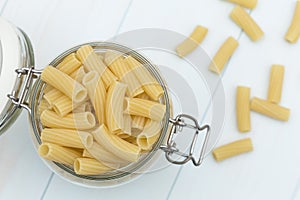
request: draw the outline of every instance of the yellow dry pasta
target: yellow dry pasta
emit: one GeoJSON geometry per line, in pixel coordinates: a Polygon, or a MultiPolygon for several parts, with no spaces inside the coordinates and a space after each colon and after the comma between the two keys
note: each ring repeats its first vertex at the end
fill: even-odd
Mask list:
{"type": "Polygon", "coordinates": [[[218,74],[220,74],[222,71],[225,65],[233,54],[239,44],[237,40],[230,36],[226,40],[219,49],[213,58],[213,59],[209,66],[209,70],[218,74]]]}
{"type": "Polygon", "coordinates": [[[74,53],[69,54],[65,59],[64,57],[64,60],[62,62],[58,64],[56,68],[63,72],[67,74],[70,74],[76,70],[81,66],[81,62],[76,58],[76,54],[74,53]]]}
{"type": "Polygon", "coordinates": [[[246,132],[250,131],[251,127],[250,114],[250,88],[248,87],[239,86],[237,87],[236,102],[236,112],[237,118],[238,130],[241,132],[246,132]]]}
{"type": "Polygon", "coordinates": [[[90,102],[88,101],[78,106],[74,109],[73,108],[73,113],[77,113],[88,112],[92,112],[92,106],[90,102]]]}
{"type": "Polygon", "coordinates": [[[51,66],[47,66],[43,71],[41,75],[41,79],[46,82],[46,83],[51,85],[73,100],[75,103],[79,103],[83,101],[84,101],[87,96],[87,92],[85,88],[79,83],[66,74],[51,66]]]}
{"type": "Polygon", "coordinates": [[[130,115],[128,114],[123,114],[124,126],[122,132],[122,134],[128,136],[128,138],[131,134],[132,120],[130,115]]]}
{"type": "Polygon", "coordinates": [[[105,122],[105,113],[106,95],[106,91],[104,85],[104,84],[99,76],[96,71],[89,71],[84,77],[82,81],[83,85],[87,88],[88,93],[88,97],[89,96],[95,111],[95,114],[100,125],[101,124],[105,122]]]}
{"type": "Polygon", "coordinates": [[[138,159],[140,155],[140,149],[139,147],[128,142],[122,139],[115,135],[108,132],[108,130],[104,124],[103,124],[93,132],[93,135],[97,142],[106,149],[107,149],[112,153],[118,157],[124,160],[132,162],[136,162],[138,159]]]}
{"type": "Polygon", "coordinates": [[[106,118],[107,126],[110,132],[114,134],[120,133],[123,130],[124,126],[124,118],[123,113],[124,109],[123,109],[125,94],[127,86],[127,85],[123,84],[119,82],[115,82],[114,84],[110,86],[107,93],[106,104],[106,118]]]}
{"type": "Polygon", "coordinates": [[[281,99],[282,89],[283,82],[284,76],[284,66],[280,65],[273,65],[271,69],[270,79],[268,93],[268,100],[273,103],[279,103],[281,99]]]}
{"type": "Polygon", "coordinates": [[[237,4],[243,7],[251,9],[255,8],[257,4],[257,0],[225,0],[232,3],[237,4]]]}
{"type": "Polygon", "coordinates": [[[48,84],[45,84],[45,86],[43,92],[45,94],[52,90],[53,88],[54,90],[54,87],[48,84]]]}
{"type": "Polygon", "coordinates": [[[295,9],[294,11],[294,15],[288,30],[285,36],[285,38],[288,42],[292,43],[296,43],[300,35],[300,2],[299,0],[296,3],[295,9]]]}
{"type": "Polygon", "coordinates": [[[134,73],[136,77],[142,85],[144,91],[149,95],[151,99],[156,100],[157,100],[163,95],[164,91],[160,84],[159,84],[151,74],[142,64],[132,57],[130,56],[128,56],[125,60],[127,63],[130,69],[134,73]]]}
{"type": "Polygon", "coordinates": [[[88,45],[84,45],[78,49],[76,54],[82,62],[87,71],[91,71],[93,70],[97,71],[104,83],[106,90],[117,78],[103,62],[98,56],[95,52],[92,47],[88,45]]]}
{"type": "Polygon", "coordinates": [[[64,128],[71,129],[86,130],[91,129],[95,127],[96,121],[94,116],[91,112],[77,113],[73,113],[69,114],[64,117],[61,117],[54,112],[55,111],[46,110],[40,115],[42,124],[46,127],[53,128],[64,128]]]}
{"type": "Polygon", "coordinates": [[[264,34],[264,32],[262,30],[254,20],[243,8],[239,6],[235,6],[235,7],[230,14],[231,19],[239,26],[243,29],[243,30],[249,37],[252,41],[256,41],[260,39],[264,34]]]}
{"type": "Polygon", "coordinates": [[[82,80],[85,74],[86,74],[84,70],[84,67],[81,67],[79,68],[75,71],[70,74],[71,79],[72,78],[80,83],[82,83],[82,80]]]}
{"type": "Polygon", "coordinates": [[[128,65],[124,60],[122,57],[121,57],[111,61],[111,65],[110,63],[109,67],[113,73],[117,76],[120,81],[121,82],[127,84],[127,86],[126,95],[130,97],[134,97],[144,92],[142,88],[142,85],[138,80],[135,75],[133,70],[130,69],[128,65]]]}
{"type": "MultiPolygon", "coordinates": [[[[123,55],[121,53],[116,51],[108,50],[107,52],[106,50],[104,57],[104,61],[107,66],[110,66],[115,60],[123,58],[123,55]]],[[[117,77],[118,75],[116,74],[112,71],[117,77]]]]}
{"type": "Polygon", "coordinates": [[[290,109],[272,103],[266,100],[261,99],[254,97],[251,101],[250,107],[251,109],[252,110],[262,114],[270,117],[276,119],[284,121],[288,121],[290,114],[290,109]]]}
{"type": "Polygon", "coordinates": [[[144,129],[146,119],[145,117],[133,115],[132,118],[132,134],[136,136],[137,135],[144,129]]]}
{"type": "Polygon", "coordinates": [[[134,115],[146,117],[156,121],[161,121],[165,115],[166,107],[165,105],[155,102],[143,99],[137,98],[126,98],[126,107],[125,112],[129,113],[130,115],[134,115]]]}
{"type": "Polygon", "coordinates": [[[39,113],[41,113],[45,110],[49,109],[50,106],[48,102],[43,98],[40,102],[38,107],[39,113]]]}
{"type": "Polygon", "coordinates": [[[73,164],[76,158],[81,157],[81,153],[75,150],[65,147],[60,146],[55,144],[49,143],[43,143],[39,146],[38,151],[39,155],[45,159],[53,161],[64,164],[69,166],[73,166],[73,164]]]}
{"type": "Polygon", "coordinates": [[[87,149],[84,149],[82,155],[82,157],[89,158],[94,158],[89,152],[87,149]]]}
{"type": "Polygon", "coordinates": [[[201,42],[202,42],[206,35],[208,31],[209,30],[205,27],[199,25],[195,27],[193,31],[187,39],[186,39],[176,47],[176,51],[178,55],[178,56],[183,57],[187,55],[196,49],[201,42]]]}
{"type": "MultiPolygon", "coordinates": [[[[94,142],[92,146],[88,148],[87,147],[87,152],[88,152],[90,156],[98,160],[104,164],[108,164],[108,166],[114,166],[111,164],[123,164],[128,162],[120,158],[104,148],[104,147],[99,144],[100,143],[94,142]]],[[[97,137],[94,139],[98,139],[97,137]]],[[[111,168],[116,168],[114,167],[113,167],[111,168]]]]}
{"type": "Polygon", "coordinates": [[[62,94],[60,97],[53,102],[53,110],[61,117],[63,117],[70,113],[71,111],[80,105],[81,104],[74,104],[70,98],[62,94]]]}
{"type": "Polygon", "coordinates": [[[253,147],[252,142],[250,138],[246,138],[246,139],[239,140],[225,145],[219,147],[213,150],[213,155],[215,159],[215,160],[220,161],[240,154],[248,152],[253,151],[253,147]]]}
{"type": "Polygon", "coordinates": [[[74,170],[76,174],[83,175],[95,175],[102,174],[106,172],[113,170],[95,159],[89,158],[77,158],[74,162],[74,170]]]}
{"type": "Polygon", "coordinates": [[[45,94],[44,94],[43,98],[46,100],[49,105],[49,108],[52,108],[55,101],[63,95],[64,95],[63,93],[58,90],[54,88],[52,89],[45,94]]]}
{"type": "Polygon", "coordinates": [[[42,130],[41,135],[41,139],[43,143],[53,143],[61,146],[68,147],[76,148],[80,148],[82,149],[91,147],[93,144],[93,137],[90,133],[82,131],[66,129],[48,128],[46,128],[42,130]]]}
{"type": "Polygon", "coordinates": [[[148,119],[145,126],[143,130],[137,137],[137,143],[140,148],[144,150],[148,150],[151,149],[152,145],[156,142],[160,135],[162,127],[161,122],[155,121],[148,119]]]}

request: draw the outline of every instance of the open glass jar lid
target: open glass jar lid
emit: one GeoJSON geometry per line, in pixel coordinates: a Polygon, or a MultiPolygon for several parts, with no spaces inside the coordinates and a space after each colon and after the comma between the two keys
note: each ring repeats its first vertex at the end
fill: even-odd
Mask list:
{"type": "MultiPolygon", "coordinates": [[[[122,41],[106,42],[92,42],[73,47],[61,54],[55,59],[42,71],[34,69],[33,55],[30,43],[25,34],[16,28],[12,28],[11,34],[19,41],[25,41],[19,45],[23,56],[17,63],[5,64],[3,60],[7,59],[3,51],[8,51],[2,47],[2,69],[6,68],[10,72],[15,70],[14,75],[18,77],[7,90],[8,99],[4,93],[3,101],[7,102],[5,107],[1,114],[0,130],[3,132],[13,121],[23,107],[29,112],[29,117],[32,130],[32,140],[40,155],[49,160],[43,160],[54,172],[71,182],[85,186],[96,187],[114,186],[128,181],[149,170],[154,163],[164,155],[169,162],[175,164],[184,164],[190,161],[197,166],[201,164],[204,157],[212,147],[218,138],[217,134],[213,134],[210,140],[210,129],[208,125],[200,126],[196,118],[186,114],[179,114],[173,118],[173,108],[170,93],[177,93],[175,88],[169,89],[165,80],[158,67],[141,54],[127,46],[133,47],[135,46],[122,41]],[[148,123],[144,122],[143,126],[138,134],[144,133],[147,126],[153,131],[155,127],[159,126],[159,134],[148,138],[147,135],[139,141],[138,135],[131,130],[125,134],[124,115],[132,119],[137,116],[145,118],[148,123]],[[41,111],[41,106],[45,100],[45,96],[49,91],[49,87],[58,91],[68,98],[71,103],[67,104],[63,101],[64,108],[71,105],[71,111],[62,114],[57,105],[49,106],[41,111]],[[80,81],[71,75],[61,71],[59,65],[72,58],[79,61],[84,74],[80,81]],[[95,143],[101,147],[103,154],[108,153],[126,162],[119,167],[110,162],[106,163],[89,149],[95,143]],[[117,71],[112,70],[112,66],[105,61],[107,52],[116,52],[122,60],[117,71]],[[183,149],[177,147],[176,136],[188,131],[191,137],[189,145],[183,149]],[[131,75],[124,69],[130,65],[129,59],[138,66],[131,75]],[[131,94],[128,88],[140,83],[141,93],[131,94]],[[72,135],[75,130],[75,136],[80,139],[82,144],[78,146],[74,145],[74,138],[69,140],[66,135],[72,135]],[[79,104],[76,99],[81,103],[89,102],[89,110],[78,111],[79,104]],[[116,108],[121,106],[122,114],[122,123],[118,124],[119,118],[114,115],[120,111],[116,108]],[[89,169],[97,167],[109,169],[97,174],[89,169]],[[158,96],[147,87],[154,85],[159,92],[158,96]],[[74,87],[66,87],[72,83],[82,90],[76,94],[74,87]],[[88,87],[88,82],[98,76],[98,81],[88,87]],[[64,137],[58,139],[55,134],[59,131],[63,132],[64,137]],[[83,124],[85,119],[94,126],[90,127],[83,124]],[[104,77],[109,73],[113,73],[106,76],[116,76],[115,80],[104,77]],[[201,134],[203,141],[198,145],[197,139],[201,134]],[[92,96],[88,89],[93,86],[94,89],[92,96]],[[151,147],[143,147],[151,141],[151,147]],[[120,124],[122,132],[114,131],[118,129],[120,124]],[[99,105],[106,101],[101,110],[99,105]],[[63,145],[70,140],[72,144],[63,145]],[[75,120],[76,116],[80,116],[80,120],[75,120]],[[44,135],[48,131],[48,140],[44,135]],[[199,151],[195,153],[197,143],[199,151]],[[63,159],[72,157],[71,161],[63,159]],[[106,66],[99,71],[98,67],[106,66]],[[123,98],[127,102],[123,106],[123,98]],[[157,126],[149,126],[154,122],[157,126]],[[102,91],[99,86],[100,81],[102,86],[102,91]],[[132,155],[138,151],[138,156],[132,155]],[[103,114],[103,121],[99,116],[103,114]],[[71,122],[72,128],[68,127],[71,122]],[[125,46],[117,43],[127,44],[125,46]],[[98,165],[94,160],[99,161],[98,165]],[[67,126],[65,122],[70,122],[67,126]]],[[[8,40],[0,35],[2,45],[8,40]]],[[[3,23],[13,27],[2,19],[3,23]]]]}

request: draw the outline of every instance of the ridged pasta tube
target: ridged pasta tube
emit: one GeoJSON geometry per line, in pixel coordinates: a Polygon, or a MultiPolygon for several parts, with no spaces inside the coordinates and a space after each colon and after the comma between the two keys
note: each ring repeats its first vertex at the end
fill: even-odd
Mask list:
{"type": "Polygon", "coordinates": [[[252,41],[256,41],[260,39],[264,34],[264,32],[262,30],[254,20],[243,8],[239,6],[235,6],[235,7],[230,14],[231,19],[239,26],[242,28],[252,41]]]}
{"type": "Polygon", "coordinates": [[[54,112],[55,111],[45,110],[41,115],[41,120],[42,124],[46,127],[53,128],[62,128],[73,129],[84,130],[91,129],[95,127],[96,121],[94,116],[91,112],[77,113],[73,113],[69,114],[64,117],[61,117],[54,112]]]}
{"type": "Polygon", "coordinates": [[[187,38],[181,43],[176,47],[176,51],[178,55],[178,56],[183,57],[187,55],[196,49],[201,42],[202,42],[206,35],[208,31],[209,30],[205,27],[199,25],[195,27],[193,31],[188,38],[187,38]]]}
{"type": "Polygon", "coordinates": [[[241,132],[246,132],[250,131],[251,127],[250,112],[250,88],[248,87],[239,86],[237,87],[236,102],[236,112],[237,118],[238,130],[241,132]]]}
{"type": "Polygon", "coordinates": [[[250,107],[251,109],[252,110],[262,114],[270,117],[276,119],[284,121],[288,121],[290,114],[290,109],[277,105],[265,100],[254,97],[251,101],[250,107]]]}
{"type": "Polygon", "coordinates": [[[281,99],[282,90],[284,75],[284,66],[280,65],[273,65],[271,69],[269,86],[268,93],[268,100],[273,103],[279,103],[281,99]]]}
{"type": "Polygon", "coordinates": [[[49,104],[49,108],[52,108],[55,101],[63,95],[64,95],[63,93],[55,88],[52,89],[46,93],[45,93],[43,97],[47,102],[49,104]]]}
{"type": "Polygon", "coordinates": [[[92,132],[94,137],[98,143],[106,149],[113,153],[113,154],[122,159],[127,161],[134,162],[138,160],[140,153],[140,149],[139,147],[128,142],[115,135],[108,132],[108,130],[104,124],[103,124],[94,131],[92,132]]]}
{"type": "Polygon", "coordinates": [[[88,97],[89,96],[95,111],[96,116],[98,120],[99,124],[101,124],[105,122],[105,114],[106,96],[106,92],[105,87],[101,79],[96,71],[89,71],[84,77],[82,81],[83,85],[87,88],[88,93],[88,97]]]}
{"type": "Polygon", "coordinates": [[[114,134],[120,133],[123,130],[124,126],[124,118],[123,114],[124,108],[123,109],[125,94],[127,86],[127,85],[124,84],[119,82],[115,82],[114,84],[110,86],[107,93],[106,106],[106,118],[107,126],[110,132],[114,134]]]}
{"type": "Polygon", "coordinates": [[[292,43],[296,43],[300,35],[300,2],[299,0],[297,0],[296,3],[295,9],[294,11],[294,15],[288,30],[285,36],[285,38],[288,42],[292,43]]]}
{"type": "Polygon", "coordinates": [[[73,166],[73,164],[76,158],[81,157],[81,153],[75,150],[65,147],[60,146],[55,144],[49,143],[43,143],[39,146],[38,150],[38,154],[45,159],[54,161],[60,163],[70,166],[73,166]]]}
{"type": "Polygon", "coordinates": [[[225,65],[233,54],[239,44],[237,40],[230,36],[226,40],[219,49],[213,58],[213,59],[209,66],[209,70],[218,74],[220,74],[222,71],[225,65]]]}
{"type": "Polygon", "coordinates": [[[137,143],[140,148],[144,150],[148,150],[152,148],[152,145],[156,142],[160,135],[162,127],[161,122],[155,121],[148,119],[145,126],[143,130],[137,137],[137,143]]]}
{"type": "Polygon", "coordinates": [[[76,53],[79,58],[88,72],[89,71],[96,70],[103,81],[105,85],[106,90],[117,78],[103,62],[95,52],[92,47],[88,45],[84,45],[78,49],[76,53]]]}
{"type": "Polygon", "coordinates": [[[156,100],[157,100],[162,96],[164,92],[162,87],[161,86],[155,79],[147,69],[142,64],[132,57],[130,56],[128,56],[125,60],[127,63],[131,71],[133,71],[133,72],[139,81],[142,85],[144,91],[149,95],[151,99],[156,100]]]}
{"type": "Polygon", "coordinates": [[[46,82],[46,83],[51,85],[60,91],[71,99],[76,103],[80,103],[80,102],[84,101],[87,96],[87,92],[85,88],[79,83],[66,74],[51,66],[47,66],[43,71],[41,75],[41,79],[46,82]]]}
{"type": "Polygon", "coordinates": [[[257,0],[226,0],[226,1],[237,4],[243,7],[251,9],[255,8],[257,4],[257,0]]]}
{"type": "Polygon", "coordinates": [[[61,117],[63,117],[70,113],[70,112],[78,106],[81,104],[74,104],[70,98],[62,94],[60,97],[53,102],[53,110],[61,117]]]}
{"type": "Polygon", "coordinates": [[[215,160],[220,161],[224,160],[224,159],[244,153],[248,152],[253,151],[253,147],[252,142],[250,138],[246,138],[246,139],[239,140],[225,145],[219,147],[213,150],[213,155],[215,159],[215,160]]]}
{"type": "Polygon", "coordinates": [[[63,61],[58,64],[56,68],[63,72],[67,74],[70,74],[76,70],[81,66],[81,62],[76,58],[76,54],[74,53],[69,54],[67,57],[66,56],[63,60],[63,61]]]}
{"type": "Polygon", "coordinates": [[[84,67],[81,67],[79,68],[75,71],[70,74],[71,79],[72,78],[80,83],[82,83],[82,80],[85,74],[86,74],[84,70],[84,67]]]}
{"type": "Polygon", "coordinates": [[[165,105],[155,102],[143,99],[137,98],[125,98],[126,100],[126,107],[125,112],[127,112],[131,115],[134,115],[146,117],[156,121],[161,121],[165,115],[166,107],[165,105]]]}
{"type": "Polygon", "coordinates": [[[95,175],[102,174],[106,172],[113,170],[107,166],[106,166],[97,160],[92,158],[77,158],[74,162],[74,170],[76,174],[83,175],[95,175]]]}
{"type": "Polygon", "coordinates": [[[49,143],[53,143],[62,146],[67,147],[80,148],[82,149],[91,147],[93,144],[93,137],[90,133],[82,131],[66,129],[48,128],[46,128],[42,130],[41,134],[41,138],[42,142],[49,143]]]}
{"type": "Polygon", "coordinates": [[[47,101],[43,98],[40,102],[38,108],[39,113],[41,113],[45,110],[49,109],[49,105],[50,106],[47,101]]]}

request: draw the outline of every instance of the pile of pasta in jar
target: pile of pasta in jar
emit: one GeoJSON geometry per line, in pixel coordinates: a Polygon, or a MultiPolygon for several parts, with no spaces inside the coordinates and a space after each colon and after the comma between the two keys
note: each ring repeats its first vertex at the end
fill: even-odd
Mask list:
{"type": "Polygon", "coordinates": [[[41,78],[46,84],[43,96],[39,106],[40,119],[43,127],[40,137],[42,142],[38,149],[39,155],[45,159],[60,163],[73,168],[75,173],[81,175],[97,175],[121,168],[131,163],[138,161],[142,154],[150,151],[162,132],[162,123],[167,107],[158,100],[164,94],[164,90],[148,70],[134,58],[116,51],[108,51],[98,54],[90,45],[83,45],[74,53],[69,54],[56,67],[48,66],[44,69],[41,78]]]}

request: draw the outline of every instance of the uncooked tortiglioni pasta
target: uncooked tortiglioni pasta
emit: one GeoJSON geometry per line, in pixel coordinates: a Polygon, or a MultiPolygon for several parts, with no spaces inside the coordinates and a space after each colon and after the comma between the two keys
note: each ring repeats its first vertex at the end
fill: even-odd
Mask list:
{"type": "Polygon", "coordinates": [[[295,5],[294,15],[288,30],[285,36],[285,38],[288,42],[292,43],[296,43],[300,35],[300,2],[299,0],[297,1],[296,2],[296,7],[295,5]]]}
{"type": "Polygon", "coordinates": [[[57,67],[47,66],[42,73],[42,79],[45,83],[44,94],[39,104],[40,121],[43,127],[40,136],[42,142],[38,151],[41,157],[70,167],[77,175],[96,175],[119,169],[140,159],[142,154],[150,151],[160,136],[162,129],[162,121],[165,115],[166,107],[160,100],[164,90],[147,68],[134,58],[130,56],[116,52],[106,51],[99,54],[90,45],[84,45],[78,49],[76,53],[69,54],[57,67]]]}

